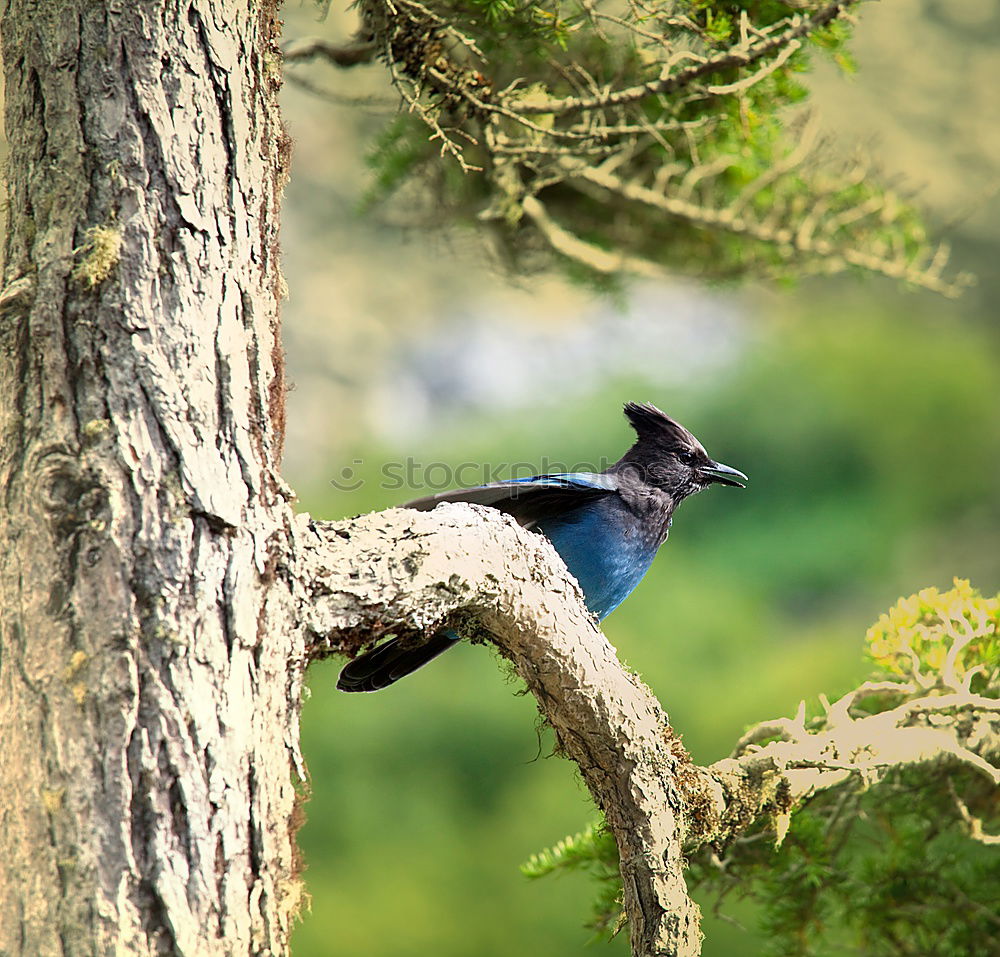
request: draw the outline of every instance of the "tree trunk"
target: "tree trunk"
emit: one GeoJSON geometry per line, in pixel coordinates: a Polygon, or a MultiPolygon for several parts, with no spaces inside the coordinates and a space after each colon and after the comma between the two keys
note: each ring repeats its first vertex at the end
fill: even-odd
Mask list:
{"type": "Polygon", "coordinates": [[[274,1],[165,3],[161,0],[9,0],[2,13],[9,165],[9,214],[0,325],[0,610],[0,795],[0,953],[9,955],[92,954],[284,954],[297,893],[290,829],[299,767],[297,717],[302,631],[288,626],[291,590],[275,568],[292,518],[287,493],[277,476],[283,401],[282,360],[278,337],[278,203],[287,163],[287,142],[278,119],[278,26],[274,1]]]}

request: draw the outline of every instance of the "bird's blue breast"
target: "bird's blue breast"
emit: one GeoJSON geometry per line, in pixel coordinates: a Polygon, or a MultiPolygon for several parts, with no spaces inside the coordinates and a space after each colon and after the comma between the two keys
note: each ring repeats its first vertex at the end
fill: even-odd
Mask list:
{"type": "Polygon", "coordinates": [[[650,567],[659,545],[642,526],[618,496],[611,496],[559,516],[540,520],[535,527],[548,537],[583,590],[587,606],[601,620],[612,611],[634,590],[650,567]]]}

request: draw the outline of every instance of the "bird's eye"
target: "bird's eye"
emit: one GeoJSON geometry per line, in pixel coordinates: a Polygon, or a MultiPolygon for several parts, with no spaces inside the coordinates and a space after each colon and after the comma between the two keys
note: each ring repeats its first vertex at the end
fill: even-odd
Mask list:
{"type": "Polygon", "coordinates": [[[676,457],[683,463],[689,465],[693,464],[696,458],[696,455],[694,451],[690,449],[681,449],[676,453],[676,457]]]}

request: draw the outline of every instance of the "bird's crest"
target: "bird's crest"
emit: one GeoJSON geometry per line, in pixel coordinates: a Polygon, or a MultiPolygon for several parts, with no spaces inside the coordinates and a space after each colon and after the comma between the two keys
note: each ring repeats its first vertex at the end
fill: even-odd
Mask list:
{"type": "Polygon", "coordinates": [[[683,448],[702,450],[700,442],[682,425],[651,404],[629,402],[624,405],[624,413],[640,439],[655,442],[666,449],[683,448]]]}

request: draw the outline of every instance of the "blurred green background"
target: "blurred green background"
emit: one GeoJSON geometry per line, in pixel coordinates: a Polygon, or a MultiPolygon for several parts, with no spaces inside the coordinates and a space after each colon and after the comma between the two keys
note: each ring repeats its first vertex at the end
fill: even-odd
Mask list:
{"type": "MultiPolygon", "coordinates": [[[[423,491],[386,480],[386,463],[490,466],[613,462],[631,439],[619,409],[626,399],[653,401],[689,426],[715,456],[751,475],[746,492],[718,488],[683,504],[670,540],[639,589],[604,625],[609,638],[658,694],[695,758],[703,764],[723,756],[748,723],[794,711],[800,699],[845,691],[867,673],[860,649],[865,628],[900,595],[962,575],[988,593],[1000,588],[1000,405],[997,401],[1000,208],[998,203],[1000,11],[992,0],[897,0],[864,8],[855,46],[861,70],[853,81],[818,67],[812,86],[834,152],[862,145],[919,191],[933,227],[953,240],[955,265],[978,272],[980,284],[957,303],[854,277],[806,284],[789,291],[637,285],[618,302],[599,301],[550,277],[511,285],[490,268],[488,250],[472,234],[429,230],[415,196],[359,214],[366,183],[365,149],[396,104],[378,66],[342,72],[295,68],[330,93],[325,101],[289,84],[284,105],[296,148],[286,207],[284,245],[290,297],[284,313],[292,391],[286,474],[306,511],[332,519],[399,503],[423,491]]],[[[301,838],[312,905],[294,936],[295,957],[573,955],[586,948],[591,889],[582,876],[529,883],[516,869],[532,852],[579,828],[593,815],[589,799],[571,764],[557,757],[532,705],[485,648],[463,646],[382,695],[346,696],[333,690],[339,661],[313,667],[301,727],[312,787],[301,838]]],[[[744,927],[707,918],[705,957],[753,957],[760,948],[751,911],[730,910],[744,927]]],[[[320,22],[311,3],[286,7],[286,36],[348,37],[352,18],[335,8],[320,22]]],[[[626,953],[625,936],[591,944],[593,953],[626,953]]]]}

